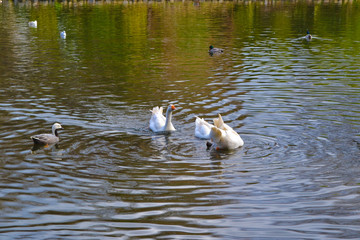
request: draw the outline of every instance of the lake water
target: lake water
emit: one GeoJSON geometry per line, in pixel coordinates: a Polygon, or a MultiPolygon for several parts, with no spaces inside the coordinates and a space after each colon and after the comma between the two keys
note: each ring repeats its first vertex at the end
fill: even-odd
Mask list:
{"type": "Polygon", "coordinates": [[[358,239],[360,234],[360,3],[356,1],[311,1],[161,2],[82,2],[23,2],[3,0],[0,6],[0,177],[0,239],[240,239],[358,239]],[[228,152],[207,151],[205,141],[194,137],[195,115],[211,122],[219,112],[223,115],[224,121],[240,134],[245,142],[244,147],[228,152]],[[155,106],[166,106],[172,102],[177,108],[173,116],[173,123],[177,131],[170,135],[155,135],[149,129],[150,109],[155,106]],[[61,140],[57,146],[32,151],[31,135],[50,132],[53,122],[62,123],[61,140]],[[208,56],[209,44],[225,49],[222,55],[208,56]],[[309,42],[304,39],[307,29],[314,37],[309,42]],[[37,28],[29,27],[28,22],[37,19],[37,28]],[[65,40],[59,37],[64,29],[67,35],[65,40]]]}

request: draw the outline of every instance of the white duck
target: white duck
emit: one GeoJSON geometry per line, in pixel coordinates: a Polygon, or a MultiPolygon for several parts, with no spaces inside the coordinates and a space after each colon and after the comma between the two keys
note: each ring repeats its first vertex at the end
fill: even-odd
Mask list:
{"type": "Polygon", "coordinates": [[[29,24],[29,27],[36,28],[37,28],[37,21],[35,20],[36,21],[31,21],[27,24],[29,24]]]}
{"type": "Polygon", "coordinates": [[[202,139],[210,139],[210,132],[212,127],[214,127],[213,125],[208,123],[202,118],[196,117],[195,124],[195,136],[202,139]]]}
{"type": "Polygon", "coordinates": [[[58,123],[54,123],[52,126],[52,134],[43,134],[35,135],[30,137],[34,142],[34,144],[50,145],[59,142],[59,139],[58,130],[62,130],[63,129],[61,125],[58,123]]]}
{"type": "Polygon", "coordinates": [[[62,39],[66,39],[66,32],[65,31],[61,31],[60,34],[60,38],[62,39]]]}
{"type": "Polygon", "coordinates": [[[224,122],[220,114],[219,114],[217,119],[214,119],[214,125],[211,129],[210,134],[210,138],[212,142],[212,146],[211,147],[217,150],[229,150],[234,149],[240,147],[244,145],[244,141],[243,141],[238,133],[234,131],[231,127],[224,123],[224,122]]]}
{"type": "Polygon", "coordinates": [[[169,132],[174,131],[176,130],[173,125],[171,121],[172,116],[172,112],[176,109],[174,105],[169,105],[166,112],[166,117],[163,116],[163,107],[154,107],[153,110],[149,110],[153,113],[150,119],[150,129],[155,132],[169,132]]]}

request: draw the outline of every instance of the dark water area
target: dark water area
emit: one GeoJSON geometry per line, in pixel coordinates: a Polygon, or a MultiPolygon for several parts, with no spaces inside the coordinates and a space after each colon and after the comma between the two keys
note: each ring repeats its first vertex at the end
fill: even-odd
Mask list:
{"type": "Polygon", "coordinates": [[[4,1],[0,5],[0,228],[0,239],[317,239],[358,239],[360,235],[360,53],[360,4],[356,1],[247,1],[223,2],[194,1],[174,2],[82,1],[78,2],[4,1]],[[224,121],[242,136],[245,146],[226,152],[207,151],[206,141],[194,137],[195,117],[199,116],[210,122],[218,113],[222,114],[224,121]],[[177,131],[169,135],[154,134],[149,129],[150,110],[155,106],[166,106],[174,103],[173,123],[177,131]],[[50,133],[53,122],[59,122],[63,127],[58,145],[33,151],[30,136],[41,133],[50,133]],[[208,54],[209,44],[224,49],[224,53],[212,56],[208,54]],[[304,38],[308,29],[312,35],[311,42],[304,38]],[[37,28],[31,27],[27,22],[37,20],[37,28]],[[66,39],[61,39],[60,32],[66,30],[66,39]]]}

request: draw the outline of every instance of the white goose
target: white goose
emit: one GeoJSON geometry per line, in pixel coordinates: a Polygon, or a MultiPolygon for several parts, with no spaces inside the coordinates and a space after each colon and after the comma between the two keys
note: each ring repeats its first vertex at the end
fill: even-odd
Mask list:
{"type": "Polygon", "coordinates": [[[49,145],[54,144],[59,142],[59,139],[58,130],[62,130],[63,129],[61,125],[58,123],[54,123],[52,126],[52,134],[42,134],[31,136],[31,138],[34,142],[34,144],[49,145]]]}
{"type": "Polygon", "coordinates": [[[212,142],[212,146],[211,147],[217,150],[229,150],[234,149],[240,147],[244,145],[244,141],[243,141],[238,133],[234,131],[231,127],[224,123],[224,122],[220,114],[217,115],[220,116],[216,119],[214,119],[214,125],[211,129],[210,134],[210,138],[212,142]]]}
{"type": "Polygon", "coordinates": [[[174,131],[176,130],[173,125],[171,121],[172,116],[172,112],[176,109],[174,105],[169,105],[166,112],[166,117],[163,116],[163,107],[154,107],[153,110],[149,110],[153,113],[150,119],[150,129],[155,132],[169,132],[174,131]]]}
{"type": "Polygon", "coordinates": [[[202,139],[210,139],[210,132],[212,127],[214,127],[213,125],[208,123],[202,118],[196,117],[195,124],[195,136],[202,139]]]}
{"type": "Polygon", "coordinates": [[[66,32],[65,31],[61,31],[60,34],[60,38],[62,39],[66,39],[66,32]]]}
{"type": "Polygon", "coordinates": [[[31,21],[27,24],[29,24],[29,27],[36,28],[37,28],[37,21],[35,20],[36,21],[31,21]]]}

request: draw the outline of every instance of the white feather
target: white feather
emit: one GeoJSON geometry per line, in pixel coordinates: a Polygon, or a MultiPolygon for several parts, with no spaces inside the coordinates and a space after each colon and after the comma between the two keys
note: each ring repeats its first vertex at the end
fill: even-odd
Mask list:
{"type": "Polygon", "coordinates": [[[174,131],[176,130],[173,125],[171,121],[172,115],[172,111],[176,109],[175,108],[174,105],[169,105],[166,112],[166,117],[163,116],[163,108],[161,107],[154,107],[153,110],[150,110],[152,113],[149,124],[150,129],[155,132],[169,132],[174,131]]]}
{"type": "Polygon", "coordinates": [[[214,125],[211,129],[210,134],[210,138],[213,144],[213,148],[217,150],[223,149],[228,150],[234,149],[240,147],[244,145],[244,141],[241,139],[240,135],[229,126],[225,124],[220,114],[219,113],[219,118],[215,119],[214,120],[214,125]]]}
{"type": "Polygon", "coordinates": [[[210,132],[213,125],[208,123],[202,118],[196,117],[195,124],[195,136],[202,139],[210,139],[210,132]]]}

